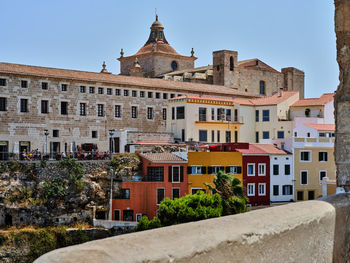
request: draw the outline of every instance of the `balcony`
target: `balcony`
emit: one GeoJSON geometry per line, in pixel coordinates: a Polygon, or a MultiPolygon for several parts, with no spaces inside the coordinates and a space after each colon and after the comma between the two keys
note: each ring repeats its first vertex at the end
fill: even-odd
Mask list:
{"type": "Polygon", "coordinates": [[[334,147],[335,138],[334,137],[320,138],[302,138],[294,137],[293,140],[293,146],[297,148],[304,147],[334,147]]]}

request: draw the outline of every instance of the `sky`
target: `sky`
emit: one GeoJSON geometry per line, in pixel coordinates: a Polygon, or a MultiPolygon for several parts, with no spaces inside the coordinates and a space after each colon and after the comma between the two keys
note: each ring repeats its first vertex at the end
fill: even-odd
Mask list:
{"type": "Polygon", "coordinates": [[[100,72],[102,61],[106,61],[107,69],[114,74],[120,74],[119,63],[116,59],[120,56],[120,49],[124,48],[125,56],[133,55],[144,45],[148,38],[151,24],[155,19],[155,8],[163,25],[166,38],[171,46],[180,54],[189,56],[192,47],[198,60],[194,63],[196,67],[212,64],[212,51],[226,49],[238,51],[238,60],[257,58],[278,70],[284,67],[295,67],[305,72],[305,97],[318,97],[323,93],[336,91],[339,71],[336,61],[336,40],[334,30],[334,0],[218,0],[214,1],[198,0],[187,1],[181,0],[174,1],[156,0],[139,1],[99,0],[0,0],[1,19],[0,24],[1,39],[0,44],[0,62],[4,62],[89,71],[100,72]]]}

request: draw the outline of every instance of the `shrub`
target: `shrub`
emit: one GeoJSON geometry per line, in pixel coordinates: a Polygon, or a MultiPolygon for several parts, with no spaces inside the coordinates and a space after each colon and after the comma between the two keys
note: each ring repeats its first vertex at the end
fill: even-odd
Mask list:
{"type": "Polygon", "coordinates": [[[60,199],[67,195],[66,194],[65,181],[59,178],[55,177],[56,178],[46,179],[45,179],[43,184],[42,191],[42,196],[44,203],[46,203],[51,199],[60,199]]]}

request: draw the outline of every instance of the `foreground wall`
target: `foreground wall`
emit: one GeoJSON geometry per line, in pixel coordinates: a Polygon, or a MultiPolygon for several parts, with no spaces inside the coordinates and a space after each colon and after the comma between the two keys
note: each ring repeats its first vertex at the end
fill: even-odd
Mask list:
{"type": "Polygon", "coordinates": [[[248,213],[173,226],[115,237],[56,250],[44,255],[35,261],[36,263],[61,262],[169,262],[332,262],[335,224],[336,220],[336,209],[330,204],[324,201],[309,201],[252,211],[248,213]]]}

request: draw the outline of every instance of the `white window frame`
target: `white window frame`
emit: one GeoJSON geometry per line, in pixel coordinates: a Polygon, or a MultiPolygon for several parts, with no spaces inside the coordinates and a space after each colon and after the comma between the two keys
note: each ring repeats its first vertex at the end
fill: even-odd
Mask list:
{"type": "Polygon", "coordinates": [[[179,197],[178,198],[182,197],[181,196],[181,188],[179,187],[172,187],[172,200],[174,200],[173,191],[173,189],[178,189],[179,191],[179,197]]]}
{"type": "Polygon", "coordinates": [[[300,173],[300,185],[308,185],[308,170],[301,170],[300,173]],[[306,172],[307,175],[306,180],[307,178],[306,182],[307,180],[306,184],[302,184],[302,172],[306,172]]]}
{"type": "MultiPolygon", "coordinates": [[[[319,153],[323,153],[323,154],[327,155],[327,161],[323,160],[318,161],[321,162],[327,162],[328,160],[328,152],[326,151],[319,151],[319,153]]],[[[324,157],[324,156],[323,155],[323,157],[324,157]]]]}
{"type": "Polygon", "coordinates": [[[299,157],[300,162],[311,162],[312,160],[312,151],[308,150],[301,150],[300,153],[300,159],[299,157]],[[304,152],[308,152],[309,154],[309,160],[302,160],[302,153],[304,152]]]}
{"type": "Polygon", "coordinates": [[[258,176],[266,176],[266,163],[258,163],[258,176]],[[264,173],[261,173],[260,171],[260,167],[264,167],[263,170],[264,168],[264,173]]]}
{"type": "Polygon", "coordinates": [[[172,183],[180,183],[181,181],[181,169],[179,165],[174,165],[176,166],[171,166],[172,168],[171,167],[172,173],[172,183]],[[179,170],[179,179],[178,181],[174,181],[174,168],[178,168],[179,170]]]}
{"type": "Polygon", "coordinates": [[[161,202],[162,201],[166,198],[165,193],[165,188],[163,187],[157,187],[156,190],[156,204],[159,206],[161,202]],[[164,191],[164,199],[159,202],[158,204],[157,200],[158,202],[158,191],[159,189],[163,189],[164,191]]]}
{"type": "Polygon", "coordinates": [[[247,196],[255,196],[255,183],[248,183],[247,186],[247,196]],[[251,193],[250,188],[251,187],[252,187],[252,192],[254,193],[251,193]]]}
{"type": "Polygon", "coordinates": [[[255,176],[255,163],[248,163],[247,166],[247,176],[255,176]],[[249,174],[248,171],[249,173],[249,166],[252,165],[253,167],[253,174],[249,174]]]}
{"type": "Polygon", "coordinates": [[[266,196],[266,183],[259,183],[258,186],[258,196],[266,196]],[[260,191],[262,189],[265,191],[260,191]],[[264,188],[261,188],[262,187],[264,188]]]}

